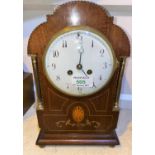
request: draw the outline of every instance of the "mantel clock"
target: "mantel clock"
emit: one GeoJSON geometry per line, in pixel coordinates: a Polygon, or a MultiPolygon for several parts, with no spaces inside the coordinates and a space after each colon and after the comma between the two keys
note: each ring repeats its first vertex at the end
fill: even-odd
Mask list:
{"type": "Polygon", "coordinates": [[[37,101],[37,115],[40,132],[36,144],[40,145],[57,144],[89,144],[118,145],[119,141],[115,129],[117,125],[119,110],[119,97],[122,78],[126,57],[129,56],[130,52],[129,40],[123,30],[118,26],[113,23],[113,17],[109,16],[104,8],[93,3],[81,1],[73,1],[61,5],[54,11],[52,15],[47,15],[47,21],[39,25],[31,34],[28,44],[28,54],[31,55],[35,81],[36,85],[37,101]]]}

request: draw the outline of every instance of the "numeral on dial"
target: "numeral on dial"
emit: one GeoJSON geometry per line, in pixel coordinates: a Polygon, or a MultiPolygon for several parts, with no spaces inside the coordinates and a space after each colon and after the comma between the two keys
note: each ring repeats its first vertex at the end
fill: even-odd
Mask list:
{"type": "Polygon", "coordinates": [[[107,62],[104,62],[103,65],[104,66],[101,68],[106,69],[108,68],[108,66],[107,62]]]}
{"type": "Polygon", "coordinates": [[[77,40],[78,38],[81,42],[83,39],[83,35],[82,37],[78,31],[77,36],[77,40]]]}
{"type": "Polygon", "coordinates": [[[53,57],[56,58],[54,57],[59,57],[59,52],[60,51],[56,50],[53,52],[53,57]]]}
{"type": "Polygon", "coordinates": [[[102,76],[100,74],[99,79],[100,80],[102,80],[102,76]]]}
{"type": "Polygon", "coordinates": [[[93,82],[93,87],[96,88],[95,82],[93,82]]]}
{"type": "Polygon", "coordinates": [[[106,70],[107,66],[107,62],[104,63],[104,67],[106,70]]]}
{"type": "Polygon", "coordinates": [[[52,69],[55,70],[56,68],[56,64],[52,63],[52,69]]]}
{"type": "Polygon", "coordinates": [[[69,85],[68,83],[66,88],[69,89],[69,85]]]}
{"type": "Polygon", "coordinates": [[[80,37],[80,33],[78,31],[77,35],[78,39],[80,37]]]}
{"type": "Polygon", "coordinates": [[[67,48],[67,41],[65,40],[63,40],[62,48],[63,46],[63,48],[67,48]]]}
{"type": "Polygon", "coordinates": [[[59,75],[57,75],[56,78],[57,82],[58,81],[61,79],[59,75]]]}
{"type": "Polygon", "coordinates": [[[100,56],[103,57],[104,55],[104,49],[101,49],[100,52],[100,56]]]}
{"type": "Polygon", "coordinates": [[[93,49],[94,45],[93,40],[92,41],[92,45],[91,45],[93,49]]]}
{"type": "Polygon", "coordinates": [[[82,88],[80,87],[76,88],[78,89],[79,93],[82,93],[82,88]]]}

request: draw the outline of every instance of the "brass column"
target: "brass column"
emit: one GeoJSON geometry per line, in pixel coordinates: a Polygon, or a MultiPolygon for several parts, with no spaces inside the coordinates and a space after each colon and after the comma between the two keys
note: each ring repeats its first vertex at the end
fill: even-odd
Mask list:
{"type": "Polygon", "coordinates": [[[37,55],[31,55],[32,65],[33,67],[34,77],[36,89],[36,94],[37,108],[38,110],[42,110],[43,108],[42,100],[40,87],[39,78],[37,66],[37,55]]]}
{"type": "Polygon", "coordinates": [[[115,104],[113,108],[113,111],[118,111],[119,109],[119,101],[121,88],[122,84],[122,80],[125,66],[126,61],[126,57],[122,57],[121,59],[120,66],[121,64],[121,69],[120,69],[118,82],[117,86],[116,99],[115,104]]]}

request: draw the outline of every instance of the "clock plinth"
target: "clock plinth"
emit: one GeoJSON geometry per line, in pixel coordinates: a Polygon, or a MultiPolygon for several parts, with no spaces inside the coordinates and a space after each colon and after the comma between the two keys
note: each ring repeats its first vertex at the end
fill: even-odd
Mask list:
{"type": "Polygon", "coordinates": [[[110,17],[102,7],[93,3],[82,1],[72,1],[64,4],[58,7],[53,14],[47,16],[47,21],[39,25],[31,34],[28,44],[28,54],[32,56],[32,60],[36,89],[36,94],[38,103],[37,110],[37,115],[40,132],[36,144],[41,146],[46,145],[66,144],[73,145],[112,145],[110,146],[119,145],[119,141],[115,130],[117,126],[119,111],[119,100],[121,85],[125,62],[125,58],[130,55],[130,47],[128,38],[124,31],[118,26],[113,23],[113,17],[110,17]]]}
{"type": "Polygon", "coordinates": [[[59,134],[55,133],[45,133],[41,131],[40,132],[38,138],[36,142],[36,144],[41,146],[42,145],[68,145],[66,144],[73,145],[109,145],[111,146],[118,145],[120,144],[117,136],[116,132],[114,131],[110,133],[97,133],[99,134],[93,133],[88,134],[74,133],[68,133],[70,134],[62,133],[59,134]]]}

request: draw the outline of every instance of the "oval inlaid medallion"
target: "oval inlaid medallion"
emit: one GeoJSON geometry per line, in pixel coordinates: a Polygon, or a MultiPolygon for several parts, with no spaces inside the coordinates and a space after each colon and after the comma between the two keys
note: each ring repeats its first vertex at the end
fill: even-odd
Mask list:
{"type": "Polygon", "coordinates": [[[79,122],[83,121],[84,117],[84,109],[80,106],[75,106],[72,111],[72,115],[73,119],[76,123],[81,123],[79,122]]]}

